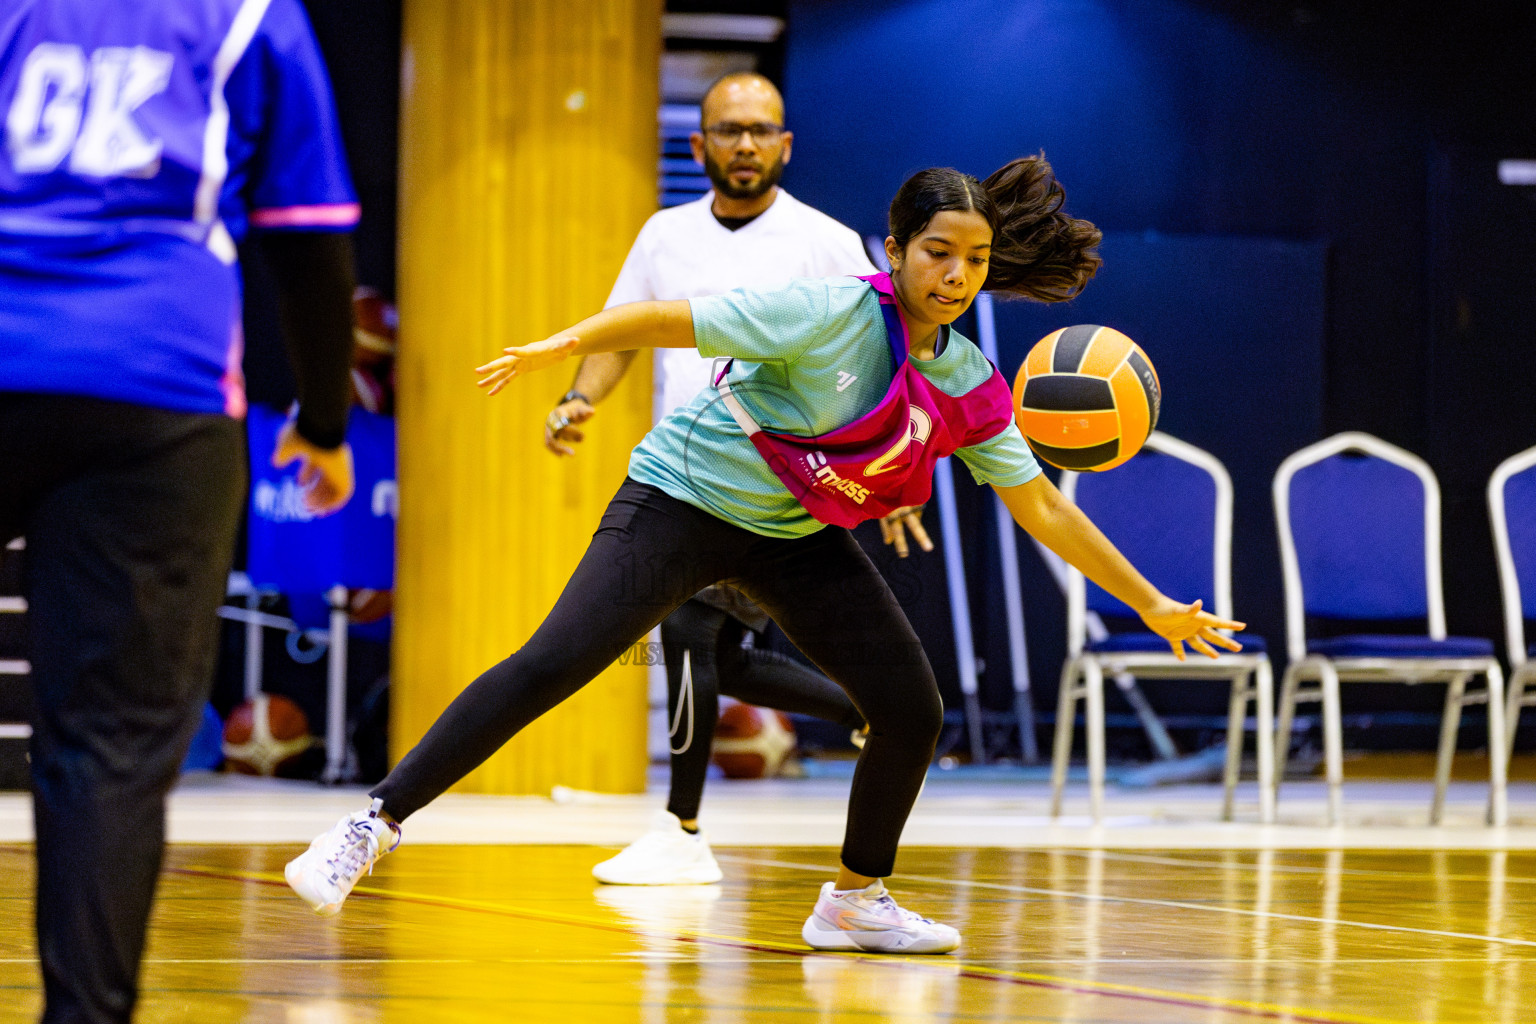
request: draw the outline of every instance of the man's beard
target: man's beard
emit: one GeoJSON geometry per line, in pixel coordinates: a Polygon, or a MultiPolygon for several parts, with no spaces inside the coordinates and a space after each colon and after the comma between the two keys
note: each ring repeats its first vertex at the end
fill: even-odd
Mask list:
{"type": "Polygon", "coordinates": [[[740,185],[732,181],[727,170],[706,151],[704,166],[717,194],[732,199],[754,199],[763,195],[778,185],[782,175],[784,164],[782,154],[770,165],[765,168],[754,185],[740,185]]]}

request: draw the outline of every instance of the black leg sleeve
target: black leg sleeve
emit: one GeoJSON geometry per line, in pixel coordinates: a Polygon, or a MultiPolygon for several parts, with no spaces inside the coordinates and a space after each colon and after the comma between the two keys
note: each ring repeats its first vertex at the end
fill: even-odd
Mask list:
{"type": "Polygon", "coordinates": [[[720,645],[729,644],[731,635],[739,636],[739,627],[723,612],[692,599],[672,613],[661,626],[668,681],[668,712],[670,755],[670,785],[668,810],[684,822],[697,818],[705,784],[718,712],[720,645]],[[686,653],[689,671],[684,675],[683,660],[686,653]]]}
{"type": "Polygon", "coordinates": [[[736,651],[729,660],[723,659],[723,666],[719,673],[721,693],[738,700],[791,713],[811,716],[839,724],[853,731],[863,727],[864,717],[844,690],[825,675],[775,651],[755,648],[736,651]]]}

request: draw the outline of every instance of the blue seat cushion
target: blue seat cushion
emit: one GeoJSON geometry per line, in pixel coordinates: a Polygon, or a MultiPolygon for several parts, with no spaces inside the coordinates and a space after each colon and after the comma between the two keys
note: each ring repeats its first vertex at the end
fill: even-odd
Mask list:
{"type": "Polygon", "coordinates": [[[1308,646],[1309,653],[1323,655],[1330,658],[1465,658],[1491,657],[1494,653],[1494,643],[1490,640],[1478,637],[1449,637],[1439,641],[1423,636],[1388,635],[1347,635],[1330,638],[1310,640],[1308,646]]]}
{"type": "MultiPolygon", "coordinates": [[[[1090,641],[1084,646],[1087,653],[1171,653],[1168,641],[1155,633],[1145,632],[1111,634],[1102,641],[1090,641]]],[[[1259,654],[1266,652],[1264,637],[1240,632],[1233,637],[1243,645],[1243,654],[1259,654]]]]}

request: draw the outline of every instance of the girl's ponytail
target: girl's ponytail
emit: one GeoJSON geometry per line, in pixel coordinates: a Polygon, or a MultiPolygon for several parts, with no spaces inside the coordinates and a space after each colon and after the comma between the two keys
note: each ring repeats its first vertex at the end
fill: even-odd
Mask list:
{"type": "Polygon", "coordinates": [[[1047,303],[1065,301],[1075,297],[1103,264],[1096,250],[1103,234],[1089,221],[1072,218],[1062,211],[1065,194],[1042,153],[1013,160],[989,176],[981,185],[996,206],[997,217],[985,289],[1013,294],[1047,303]]]}
{"type": "Polygon", "coordinates": [[[952,168],[928,168],[909,177],[892,201],[889,216],[890,235],[901,250],[941,211],[974,211],[982,215],[993,229],[989,271],[984,288],[1046,302],[1067,301],[1078,294],[1103,263],[1095,249],[1103,235],[1091,222],[1072,218],[1062,211],[1065,193],[1042,154],[1015,159],[982,181],[952,168]]]}

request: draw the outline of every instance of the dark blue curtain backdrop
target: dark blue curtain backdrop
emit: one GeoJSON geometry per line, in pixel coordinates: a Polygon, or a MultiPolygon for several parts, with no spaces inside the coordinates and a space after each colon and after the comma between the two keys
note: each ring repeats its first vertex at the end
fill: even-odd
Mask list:
{"type": "MultiPolygon", "coordinates": [[[[1282,648],[1284,631],[1279,565],[1268,486],[1282,459],[1320,434],[1326,250],[1322,244],[1219,236],[1170,236],[1110,232],[1102,245],[1105,267],[1079,299],[1059,307],[1019,301],[996,303],[999,364],[1011,378],[1037,338],[1071,323],[1109,324],[1138,340],[1154,361],[1165,396],[1158,428],[1215,454],[1226,466],[1234,481],[1234,607],[1253,630],[1282,648]]],[[[980,530],[972,606],[984,630],[987,659],[1004,681],[1007,649],[993,530],[980,530]]],[[[1028,565],[1024,574],[1037,584],[1027,608],[1033,679],[1054,680],[1062,662],[1064,626],[1046,633],[1033,610],[1059,607],[1061,601],[1043,566],[1028,565]]],[[[1205,687],[1201,705],[1224,708],[1222,687],[1205,687]]],[[[1029,564],[1036,558],[1032,545],[1022,539],[1029,564]]]]}
{"type": "MultiPolygon", "coordinates": [[[[1536,157],[1532,13],[1480,7],[1447,19],[1444,6],[1394,5],[1379,14],[1356,5],[1158,0],[796,0],[790,4],[784,87],[796,151],[784,183],[798,196],[867,234],[884,234],[888,200],[907,174],[927,165],[951,165],[982,176],[1017,155],[1044,150],[1067,189],[1069,210],[1108,232],[1103,275],[1067,310],[1010,305],[1000,319],[1003,370],[1011,375],[1026,345],[1057,325],[1108,321],[1142,342],[1160,369],[1167,399],[1162,428],[1218,454],[1232,470],[1239,497],[1235,560],[1237,607],[1279,649],[1284,637],[1268,479],[1283,454],[1339,429],[1369,430],[1430,459],[1446,488],[1447,603],[1453,631],[1500,638],[1499,607],[1481,488],[1499,459],[1536,442],[1536,307],[1529,284],[1536,257],[1536,202],[1496,181],[1500,157],[1536,157]]],[[[978,639],[990,656],[989,702],[1002,708],[1007,682],[988,525],[978,519],[973,537],[978,639]]],[[[1039,705],[1052,697],[1060,661],[1060,604],[1027,551],[1031,655],[1039,705]]],[[[1369,688],[1349,698],[1355,707],[1438,709],[1439,693],[1369,688]]],[[[1154,698],[1177,712],[1182,689],[1154,698]]]]}

